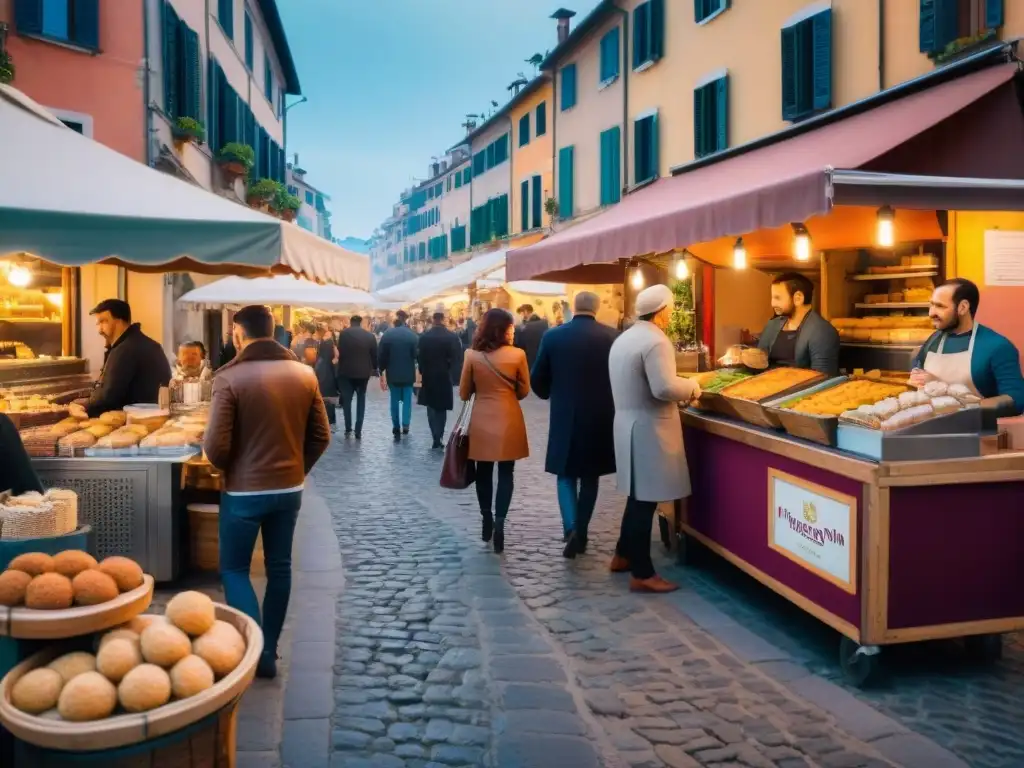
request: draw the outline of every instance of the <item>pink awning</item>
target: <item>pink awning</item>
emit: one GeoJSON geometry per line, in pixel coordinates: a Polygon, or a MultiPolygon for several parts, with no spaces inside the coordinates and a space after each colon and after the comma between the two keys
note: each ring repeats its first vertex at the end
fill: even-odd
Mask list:
{"type": "Polygon", "coordinates": [[[828,169],[856,170],[945,120],[1013,78],[1018,70],[1016,63],[996,66],[961,77],[782,141],[676,176],[663,179],[630,195],[604,213],[531,246],[509,253],[507,271],[510,281],[547,277],[589,264],[607,263],[651,253],[658,253],[801,221],[828,212],[832,205],[827,187],[828,169]]]}

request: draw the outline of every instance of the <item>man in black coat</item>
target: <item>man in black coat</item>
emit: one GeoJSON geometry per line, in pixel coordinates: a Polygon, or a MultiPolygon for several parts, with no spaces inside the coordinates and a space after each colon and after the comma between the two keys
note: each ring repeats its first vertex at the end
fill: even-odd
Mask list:
{"type": "Polygon", "coordinates": [[[107,411],[122,410],[124,406],[143,403],[157,403],[161,387],[168,386],[172,373],[168,358],[160,344],[143,333],[139,324],[132,322],[131,308],[127,302],[117,299],[109,299],[100,303],[89,313],[96,318],[97,328],[107,343],[104,364],[97,384],[84,406],[85,413],[92,419],[107,411]]]}
{"type": "Polygon", "coordinates": [[[537,360],[542,338],[549,329],[549,324],[547,320],[533,313],[532,305],[524,305],[520,309],[527,318],[522,326],[517,329],[515,336],[515,346],[523,349],[526,354],[528,365],[532,368],[537,360]]]}
{"type": "Polygon", "coordinates": [[[9,417],[0,412],[0,456],[4,457],[0,464],[0,492],[10,491],[16,496],[30,491],[42,492],[43,489],[16,427],[9,417]]]}
{"type": "Polygon", "coordinates": [[[427,415],[435,449],[442,447],[448,411],[453,410],[453,380],[463,354],[461,343],[455,333],[445,327],[445,316],[441,312],[433,314],[433,325],[420,337],[417,354],[421,380],[418,403],[427,408],[427,415]]]}
{"type": "Polygon", "coordinates": [[[376,336],[362,327],[362,318],[356,314],[350,321],[350,326],[338,335],[337,344],[339,357],[337,371],[338,384],[345,425],[345,433],[346,437],[352,434],[353,429],[351,404],[354,395],[357,401],[355,428],[355,439],[361,440],[365,409],[367,384],[370,378],[377,374],[378,362],[377,358],[378,346],[376,336]]]}
{"type": "Polygon", "coordinates": [[[572,558],[586,551],[589,523],[596,503],[600,476],[616,472],[614,441],[614,409],[609,370],[609,355],[617,333],[596,321],[600,299],[595,293],[583,292],[576,295],[573,320],[550,330],[543,336],[536,362],[531,371],[531,385],[538,397],[550,400],[549,431],[545,471],[557,476],[558,498],[566,544],[563,555],[572,558]]]}

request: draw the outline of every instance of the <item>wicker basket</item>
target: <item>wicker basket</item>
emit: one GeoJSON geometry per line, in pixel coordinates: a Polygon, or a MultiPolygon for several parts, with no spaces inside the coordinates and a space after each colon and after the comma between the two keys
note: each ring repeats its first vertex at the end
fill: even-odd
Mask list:
{"type": "Polygon", "coordinates": [[[72,532],[77,528],[78,496],[73,490],[53,488],[47,491],[46,498],[54,507],[56,515],[56,528],[55,535],[61,535],[72,532]]]}
{"type": "Polygon", "coordinates": [[[0,519],[2,523],[0,530],[0,539],[17,539],[47,537],[58,535],[62,532],[57,530],[57,514],[54,504],[48,501],[32,506],[22,506],[13,500],[0,508],[0,519]]]}

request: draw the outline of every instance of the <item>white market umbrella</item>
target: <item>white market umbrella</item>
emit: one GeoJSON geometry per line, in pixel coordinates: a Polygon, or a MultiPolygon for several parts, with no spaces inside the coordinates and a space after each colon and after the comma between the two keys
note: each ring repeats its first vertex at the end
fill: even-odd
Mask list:
{"type": "Polygon", "coordinates": [[[235,276],[222,279],[192,290],[178,299],[178,304],[209,306],[242,306],[256,304],[279,306],[305,307],[340,312],[359,309],[382,310],[398,309],[400,305],[380,301],[376,296],[363,290],[334,285],[323,285],[285,275],[266,278],[261,277],[249,279],[235,276]]]}

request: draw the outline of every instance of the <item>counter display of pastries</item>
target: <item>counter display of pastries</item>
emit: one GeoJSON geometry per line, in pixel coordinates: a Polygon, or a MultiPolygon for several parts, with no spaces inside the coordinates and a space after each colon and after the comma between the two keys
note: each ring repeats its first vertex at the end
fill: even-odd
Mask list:
{"type": "Polygon", "coordinates": [[[850,342],[884,344],[923,344],[935,331],[928,316],[894,316],[854,318],[836,318],[831,321],[839,334],[841,341],[850,342]]]}

